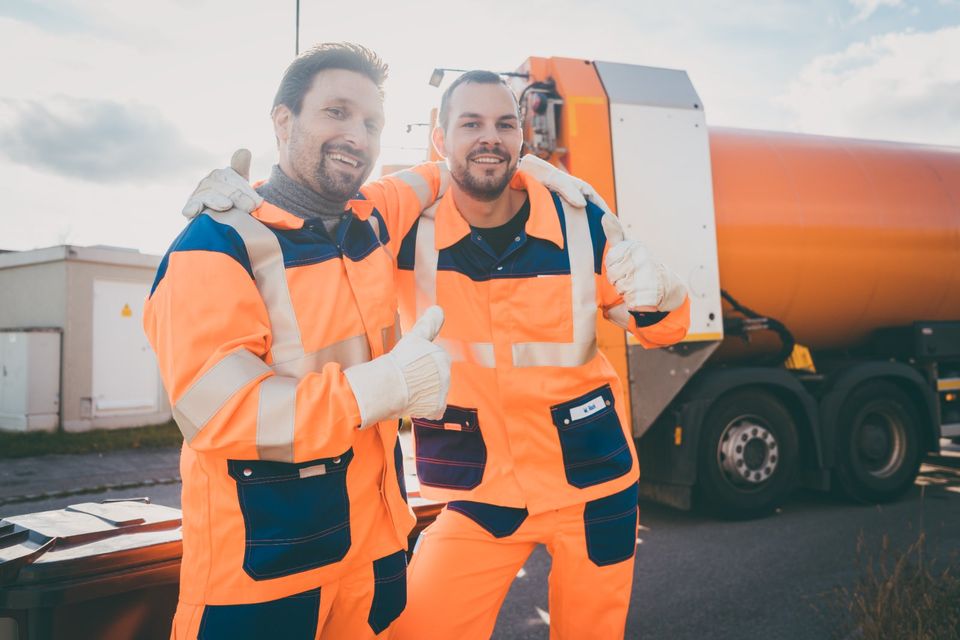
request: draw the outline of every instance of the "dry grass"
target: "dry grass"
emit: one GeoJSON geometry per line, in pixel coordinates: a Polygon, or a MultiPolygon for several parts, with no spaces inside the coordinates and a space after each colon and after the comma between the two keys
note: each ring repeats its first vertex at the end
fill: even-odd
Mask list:
{"type": "Polygon", "coordinates": [[[858,579],[853,588],[837,588],[835,606],[840,609],[847,622],[837,633],[838,638],[866,640],[954,640],[960,637],[960,570],[954,557],[951,562],[941,563],[928,556],[925,533],[921,533],[918,539],[904,551],[892,549],[888,537],[884,535],[879,553],[871,552],[861,532],[857,545],[859,572],[858,579]]]}

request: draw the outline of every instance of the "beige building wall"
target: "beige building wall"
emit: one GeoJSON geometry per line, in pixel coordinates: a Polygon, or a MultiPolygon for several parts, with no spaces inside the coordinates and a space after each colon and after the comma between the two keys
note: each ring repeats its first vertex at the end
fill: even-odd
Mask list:
{"type": "MultiPolygon", "coordinates": [[[[64,246],[23,252],[0,254],[0,328],[57,327],[63,331],[61,407],[63,429],[67,431],[83,431],[95,428],[116,428],[141,426],[166,422],[171,416],[169,404],[158,375],[155,390],[156,410],[98,415],[94,403],[94,291],[95,281],[142,284],[144,297],[153,281],[160,257],[128,250],[106,247],[78,247],[64,246]]],[[[139,329],[142,325],[142,316],[128,318],[139,329]]],[[[151,356],[151,366],[157,367],[151,356]]]]}

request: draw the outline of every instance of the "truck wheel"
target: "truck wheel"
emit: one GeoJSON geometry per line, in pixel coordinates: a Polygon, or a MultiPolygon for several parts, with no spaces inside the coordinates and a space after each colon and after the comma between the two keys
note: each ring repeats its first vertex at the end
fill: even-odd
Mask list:
{"type": "Polygon", "coordinates": [[[917,410],[907,395],[897,385],[884,381],[867,382],[853,391],[841,407],[837,428],[836,461],[835,477],[840,490],[849,497],[859,501],[873,503],[890,501],[902,495],[913,483],[918,472],[921,459],[919,428],[922,424],[917,410]]]}
{"type": "Polygon", "coordinates": [[[722,398],[708,412],[701,437],[699,455],[698,496],[700,507],[724,518],[750,518],[765,515],[772,511],[795,485],[798,475],[799,447],[795,422],[786,407],[772,395],[760,390],[743,390],[722,398]]]}

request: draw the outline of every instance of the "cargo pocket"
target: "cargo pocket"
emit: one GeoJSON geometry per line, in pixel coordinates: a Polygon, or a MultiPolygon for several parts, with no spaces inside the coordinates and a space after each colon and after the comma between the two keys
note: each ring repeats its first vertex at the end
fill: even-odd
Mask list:
{"type": "Polygon", "coordinates": [[[198,640],[258,640],[264,638],[313,638],[316,634],[319,616],[321,589],[317,588],[304,593],[262,603],[230,605],[205,605],[197,636],[198,640]]]}
{"type": "Polygon", "coordinates": [[[453,489],[468,490],[480,485],[485,467],[487,452],[478,421],[477,410],[448,405],[442,420],[413,419],[416,442],[416,465],[419,482],[424,485],[453,489]]]}
{"type": "Polygon", "coordinates": [[[368,624],[375,633],[379,634],[386,629],[400,614],[404,610],[406,603],[406,555],[404,551],[399,551],[388,556],[373,561],[374,583],[374,593],[368,618],[368,624]]]}
{"type": "Polygon", "coordinates": [[[598,566],[610,565],[629,559],[634,555],[636,547],[638,496],[638,485],[635,483],[626,489],[612,495],[586,503],[584,511],[584,523],[587,554],[591,561],[598,566]]]}
{"type": "Polygon", "coordinates": [[[558,431],[566,477],[569,484],[581,488],[597,485],[624,475],[630,471],[633,459],[618,416],[615,410],[613,394],[609,385],[605,385],[573,400],[551,407],[552,420],[558,431]]]}
{"type": "Polygon", "coordinates": [[[228,460],[228,473],[236,481],[240,506],[245,525],[246,539],[243,568],[256,581],[293,574],[337,562],[345,556],[351,545],[350,511],[346,485],[346,472],[353,455],[352,449],[339,456],[295,464],[265,461],[228,460]]]}

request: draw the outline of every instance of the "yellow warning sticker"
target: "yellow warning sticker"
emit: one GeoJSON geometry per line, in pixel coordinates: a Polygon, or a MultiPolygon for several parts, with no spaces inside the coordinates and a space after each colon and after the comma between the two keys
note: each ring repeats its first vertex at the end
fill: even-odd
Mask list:
{"type": "Polygon", "coordinates": [[[125,318],[133,317],[132,316],[132,311],[129,305],[125,304],[121,312],[121,316],[125,318]]]}

